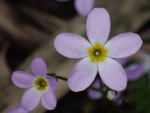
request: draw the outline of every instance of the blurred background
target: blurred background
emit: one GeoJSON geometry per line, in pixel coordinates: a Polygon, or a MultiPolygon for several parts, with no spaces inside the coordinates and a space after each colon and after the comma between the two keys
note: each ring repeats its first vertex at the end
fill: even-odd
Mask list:
{"type": "MultiPolygon", "coordinates": [[[[47,62],[49,74],[55,72],[55,73],[62,76],[67,77],[77,60],[68,59],[58,54],[55,50],[53,46],[53,40],[55,39],[56,35],[62,32],[70,32],[79,34],[87,38],[85,30],[86,17],[83,17],[78,14],[75,9],[73,0],[68,2],[59,2],[55,0],[1,0],[0,3],[0,113],[5,113],[11,108],[15,106],[20,104],[20,100],[22,95],[25,90],[18,88],[12,84],[11,79],[11,73],[16,70],[29,71],[30,73],[30,63],[34,57],[41,57],[47,62]]],[[[120,33],[127,32],[135,32],[139,34],[142,38],[144,42],[141,51],[140,55],[136,54],[133,58],[137,59],[142,62],[149,66],[143,76],[137,80],[128,83],[128,87],[126,91],[123,92],[123,94],[126,98],[125,102],[121,106],[117,106],[115,103],[110,101],[106,99],[92,100],[88,98],[86,91],[78,93],[70,92],[65,81],[59,81],[59,87],[56,91],[56,95],[58,99],[58,105],[54,111],[47,111],[40,105],[34,110],[30,113],[128,113],[150,113],[150,80],[149,82],[150,60],[149,56],[150,48],[150,0],[113,0],[115,1],[107,0],[95,0],[95,7],[103,7],[107,9],[110,14],[112,26],[110,37],[114,36],[120,33]]]]}

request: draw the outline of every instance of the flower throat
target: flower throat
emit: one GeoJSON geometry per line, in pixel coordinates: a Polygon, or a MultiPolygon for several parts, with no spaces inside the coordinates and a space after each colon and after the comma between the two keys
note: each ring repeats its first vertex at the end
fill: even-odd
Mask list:
{"type": "Polygon", "coordinates": [[[96,43],[96,44],[92,46],[92,47],[88,49],[88,53],[91,60],[91,62],[103,62],[105,59],[107,55],[107,51],[109,51],[103,46],[98,43],[96,43]]]}

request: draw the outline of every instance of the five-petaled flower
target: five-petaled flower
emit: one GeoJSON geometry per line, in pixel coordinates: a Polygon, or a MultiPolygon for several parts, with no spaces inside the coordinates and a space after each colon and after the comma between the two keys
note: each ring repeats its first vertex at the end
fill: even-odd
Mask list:
{"type": "MultiPolygon", "coordinates": [[[[94,1],[96,0],[75,0],[74,5],[76,9],[77,12],[82,16],[87,16],[89,12],[93,9],[94,5],[94,1]]],[[[58,0],[56,1],[63,2],[70,1],[72,0],[58,0]]]]}
{"type": "Polygon", "coordinates": [[[12,80],[15,85],[21,88],[31,88],[27,90],[22,97],[21,102],[22,107],[26,110],[29,111],[33,110],[38,104],[41,98],[42,103],[45,108],[49,110],[53,110],[56,106],[57,103],[55,93],[54,95],[54,91],[57,87],[57,82],[55,78],[48,76],[47,75],[47,68],[46,64],[42,58],[36,57],[38,58],[33,59],[32,63],[31,64],[31,70],[33,74],[27,72],[21,71],[17,71],[13,72],[12,76],[12,80]]]}
{"type": "Polygon", "coordinates": [[[110,31],[111,24],[110,23],[110,17],[107,11],[103,8],[94,8],[89,14],[87,19],[86,28],[87,35],[90,42],[90,43],[84,38],[76,34],[72,33],[62,33],[57,36],[54,42],[54,45],[57,51],[64,56],[68,57],[69,58],[76,58],[74,59],[84,58],[78,62],[74,67],[68,78],[68,85],[72,91],[76,92],[85,90],[88,86],[89,87],[94,80],[98,72],[103,82],[110,88],[117,91],[121,91],[125,89],[127,84],[127,77],[125,72],[123,68],[120,63],[113,58],[124,58],[132,55],[137,52],[140,48],[143,42],[138,34],[129,32],[120,34],[114,37],[107,42],[106,42],[108,38],[110,31]]]}

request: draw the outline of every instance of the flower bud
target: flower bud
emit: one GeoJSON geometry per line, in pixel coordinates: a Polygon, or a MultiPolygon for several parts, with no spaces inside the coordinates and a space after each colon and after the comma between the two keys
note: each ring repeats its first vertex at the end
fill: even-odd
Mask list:
{"type": "Polygon", "coordinates": [[[107,93],[107,98],[112,101],[113,100],[115,99],[116,95],[117,95],[115,91],[111,90],[110,89],[107,93]]]}

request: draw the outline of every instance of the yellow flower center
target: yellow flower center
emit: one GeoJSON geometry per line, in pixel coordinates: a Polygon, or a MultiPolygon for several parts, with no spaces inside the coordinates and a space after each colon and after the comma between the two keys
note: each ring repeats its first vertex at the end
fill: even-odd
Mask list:
{"type": "Polygon", "coordinates": [[[92,46],[92,47],[88,49],[88,53],[91,60],[91,62],[103,62],[105,59],[107,55],[108,50],[103,46],[98,43],[96,43],[96,44],[92,46]]]}
{"type": "Polygon", "coordinates": [[[34,80],[34,84],[37,90],[39,91],[43,91],[47,89],[48,85],[48,84],[47,80],[43,77],[37,77],[35,81],[34,80]]]}

